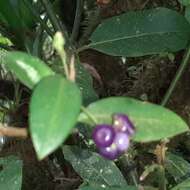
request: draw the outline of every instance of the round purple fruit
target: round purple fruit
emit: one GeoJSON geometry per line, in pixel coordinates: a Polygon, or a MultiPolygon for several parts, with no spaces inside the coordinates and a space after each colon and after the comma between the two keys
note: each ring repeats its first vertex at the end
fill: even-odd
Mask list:
{"type": "Polygon", "coordinates": [[[123,132],[117,132],[116,136],[115,137],[114,142],[113,142],[117,148],[120,153],[121,151],[121,153],[127,150],[129,146],[130,141],[129,138],[128,134],[123,132]]]}
{"type": "Polygon", "coordinates": [[[110,145],[112,146],[107,147],[103,147],[99,148],[99,154],[105,158],[110,160],[114,160],[114,159],[118,158],[118,157],[120,153],[117,148],[115,144],[110,145]]]}
{"type": "Polygon", "coordinates": [[[98,147],[99,148],[103,147],[107,147],[111,145],[112,144],[115,137],[115,131],[113,127],[111,125],[101,124],[102,125],[97,125],[94,129],[92,135],[92,137],[95,143],[98,147]]]}
{"type": "Polygon", "coordinates": [[[135,133],[135,128],[131,121],[130,120],[127,115],[123,114],[114,114],[113,117],[113,126],[115,127],[116,131],[127,133],[130,137],[131,136],[135,133]]]}

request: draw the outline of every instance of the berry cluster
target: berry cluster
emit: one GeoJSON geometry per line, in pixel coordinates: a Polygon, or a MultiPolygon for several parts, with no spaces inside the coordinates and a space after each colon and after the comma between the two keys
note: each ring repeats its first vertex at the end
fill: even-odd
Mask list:
{"type": "Polygon", "coordinates": [[[103,124],[99,125],[96,126],[93,131],[92,137],[95,143],[99,150],[99,153],[104,157],[108,159],[113,160],[115,159],[121,154],[128,149],[129,145],[130,137],[134,134],[135,130],[134,126],[130,120],[129,119],[127,115],[121,114],[114,114],[112,118],[113,118],[113,120],[112,125],[103,124]]]}

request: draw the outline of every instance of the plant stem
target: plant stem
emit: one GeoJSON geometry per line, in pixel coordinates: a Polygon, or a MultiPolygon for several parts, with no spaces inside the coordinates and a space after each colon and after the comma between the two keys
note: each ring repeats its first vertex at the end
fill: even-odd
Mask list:
{"type": "Polygon", "coordinates": [[[81,106],[81,109],[84,114],[92,121],[94,125],[97,125],[97,121],[96,120],[90,112],[83,106],[81,106]]]}
{"type": "MultiPolygon", "coordinates": [[[[128,168],[129,164],[130,166],[130,162],[128,156],[129,155],[124,154],[124,155],[121,159],[121,164],[126,168],[128,168]]],[[[136,174],[132,169],[129,173],[130,176],[133,182],[133,186],[134,184],[137,188],[138,185],[138,183],[137,179],[136,174]]]]}
{"type": "MultiPolygon", "coordinates": [[[[50,20],[54,28],[55,33],[56,32],[59,31],[63,33],[64,38],[66,42],[65,43],[65,48],[68,54],[69,54],[70,51],[72,55],[72,53],[74,48],[70,40],[68,33],[64,24],[59,22],[59,21],[56,15],[53,10],[53,8],[50,2],[48,1],[50,0],[40,0],[45,9],[50,20]]],[[[65,63],[64,66],[65,68],[65,63]]]]}
{"type": "Polygon", "coordinates": [[[69,79],[69,70],[66,59],[66,55],[64,51],[60,52],[59,51],[60,58],[61,56],[61,61],[62,61],[65,73],[67,79],[69,79]]]}
{"type": "Polygon", "coordinates": [[[82,0],[77,0],[77,4],[75,18],[73,27],[71,37],[71,42],[73,42],[77,39],[79,31],[81,18],[82,12],[84,1],[82,0]]]}
{"type": "Polygon", "coordinates": [[[19,128],[5,125],[4,126],[1,122],[0,125],[0,136],[12,137],[27,138],[28,136],[28,132],[26,128],[19,128]]]}
{"type": "Polygon", "coordinates": [[[89,45],[85,45],[81,47],[79,47],[76,51],[76,53],[79,53],[85,50],[89,49],[89,45]]]}
{"type": "Polygon", "coordinates": [[[79,41],[79,45],[81,48],[82,50],[82,47],[80,46],[82,46],[88,42],[89,38],[93,32],[100,22],[101,18],[100,20],[101,15],[100,17],[101,13],[100,15],[100,9],[96,9],[98,10],[96,11],[92,14],[90,15],[89,22],[87,28],[82,36],[79,41]]]}
{"type": "Polygon", "coordinates": [[[24,0],[24,2],[27,7],[32,13],[35,17],[38,22],[40,23],[43,28],[47,33],[47,34],[53,38],[53,33],[47,25],[46,23],[46,19],[44,18],[45,19],[41,19],[40,15],[34,6],[30,1],[26,0],[24,0]]]}
{"type": "Polygon", "coordinates": [[[160,166],[160,172],[159,170],[160,174],[159,185],[159,190],[166,190],[166,184],[165,175],[165,171],[164,166],[160,166]]]}
{"type": "Polygon", "coordinates": [[[187,49],[182,61],[173,80],[172,81],[169,88],[168,89],[161,103],[162,106],[165,106],[168,102],[168,101],[171,96],[171,95],[173,92],[177,84],[177,83],[182,75],[185,69],[188,64],[190,57],[190,44],[188,48],[189,49],[187,49]]]}
{"type": "Polygon", "coordinates": [[[47,14],[50,20],[55,31],[55,32],[58,31],[62,31],[61,25],[60,24],[53,10],[51,3],[50,4],[49,0],[40,0],[42,4],[47,12],[47,14]]]}

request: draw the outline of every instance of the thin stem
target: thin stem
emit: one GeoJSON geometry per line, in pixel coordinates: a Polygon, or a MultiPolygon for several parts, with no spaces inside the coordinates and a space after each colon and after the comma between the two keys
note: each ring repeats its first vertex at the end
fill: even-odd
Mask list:
{"type": "Polygon", "coordinates": [[[93,116],[85,107],[81,106],[81,109],[84,114],[93,122],[93,124],[97,125],[97,121],[93,116]]]}
{"type": "Polygon", "coordinates": [[[165,95],[161,103],[162,106],[165,106],[168,102],[168,101],[171,96],[171,95],[173,92],[177,84],[177,83],[182,75],[185,69],[188,64],[190,57],[190,44],[188,48],[189,49],[187,49],[182,61],[173,80],[172,81],[169,88],[168,89],[168,90],[165,95]]]}
{"type": "Polygon", "coordinates": [[[24,2],[27,7],[28,9],[29,7],[29,9],[35,17],[36,19],[47,33],[47,34],[53,38],[53,33],[47,25],[46,23],[46,19],[44,18],[45,19],[41,19],[40,14],[36,10],[34,6],[30,1],[26,0],[24,0],[24,2]]]}
{"type": "Polygon", "coordinates": [[[75,18],[73,27],[71,37],[71,42],[73,42],[77,39],[79,31],[81,18],[82,12],[84,1],[82,0],[77,0],[77,4],[75,18]]]}
{"type": "Polygon", "coordinates": [[[17,82],[17,80],[14,84],[15,93],[14,102],[14,107],[18,107],[21,97],[21,93],[19,87],[20,87],[20,83],[17,82]]]}
{"type": "Polygon", "coordinates": [[[69,75],[69,79],[74,82],[75,82],[76,75],[75,64],[75,57],[73,54],[71,57],[69,67],[70,65],[69,75]]]}
{"type": "Polygon", "coordinates": [[[166,183],[165,174],[165,170],[163,166],[160,166],[159,170],[160,169],[159,173],[160,171],[159,182],[159,190],[166,190],[166,183]]]}
{"type": "Polygon", "coordinates": [[[67,79],[69,79],[69,70],[66,60],[66,55],[64,51],[60,52],[59,51],[60,58],[61,56],[61,61],[62,61],[65,73],[67,79]]]}
{"type": "Polygon", "coordinates": [[[89,45],[85,45],[81,47],[79,47],[76,51],[76,53],[79,53],[85,50],[89,49],[89,45]]]}
{"type": "Polygon", "coordinates": [[[60,56],[62,62],[64,67],[65,74],[67,79],[69,79],[69,68],[67,64],[67,55],[65,49],[64,50],[65,44],[65,39],[62,34],[61,32],[56,32],[55,37],[54,35],[53,45],[54,47],[57,51],[60,56]]]}
{"type": "MultiPolygon", "coordinates": [[[[124,154],[124,155],[121,159],[121,164],[126,168],[128,168],[130,164],[130,162],[128,156],[129,155],[124,154]]],[[[136,188],[138,186],[138,182],[136,174],[137,173],[133,170],[132,169],[129,173],[130,176],[132,180],[134,186],[135,184],[136,188]]]]}
{"type": "Polygon", "coordinates": [[[79,41],[79,45],[82,46],[88,42],[89,38],[93,32],[100,22],[101,19],[99,18],[101,17],[100,14],[100,9],[99,9],[96,11],[91,15],[90,16],[88,25],[89,25],[85,31],[83,35],[80,39],[79,41]]]}
{"type": "Polygon", "coordinates": [[[40,0],[45,9],[50,20],[55,31],[62,31],[61,25],[60,25],[58,20],[53,10],[51,3],[50,4],[49,0],[40,0]]]}
{"type": "Polygon", "coordinates": [[[50,0],[40,0],[44,7],[51,22],[55,32],[59,31],[62,32],[64,37],[66,41],[66,43],[65,47],[66,47],[68,51],[72,51],[73,49],[73,47],[71,43],[69,38],[68,33],[64,24],[59,22],[59,21],[56,15],[53,10],[53,8],[50,2],[48,1],[50,0]]]}

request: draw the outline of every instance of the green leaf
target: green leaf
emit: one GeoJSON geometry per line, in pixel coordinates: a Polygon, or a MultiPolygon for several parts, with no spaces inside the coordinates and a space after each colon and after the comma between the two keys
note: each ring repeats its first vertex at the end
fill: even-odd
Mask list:
{"type": "Polygon", "coordinates": [[[91,152],[88,150],[84,150],[77,147],[68,146],[64,146],[63,149],[63,153],[65,157],[66,160],[70,162],[75,170],[83,179],[86,182],[93,185],[96,184],[98,185],[109,186],[109,187],[114,186],[118,187],[127,185],[125,180],[119,169],[116,166],[114,162],[106,160],[98,154],[93,152],[91,152]]]}
{"type": "MultiPolygon", "coordinates": [[[[139,101],[131,98],[125,97],[110,97],[96,102],[91,104],[87,107],[87,111],[96,119],[98,123],[111,123],[111,117],[113,113],[122,113],[127,114],[136,127],[136,133],[133,139],[138,142],[146,142],[158,140],[165,138],[173,137],[173,136],[184,132],[189,130],[187,125],[179,116],[167,109],[160,106],[156,105],[146,102],[139,101]]],[[[81,113],[78,120],[80,122],[91,124],[91,120],[83,113],[81,113]]]]}
{"type": "Polygon", "coordinates": [[[190,175],[190,163],[185,160],[181,157],[171,153],[167,153],[165,165],[166,169],[168,172],[174,179],[177,183],[180,181],[181,181],[181,179],[190,175]]]}
{"type": "Polygon", "coordinates": [[[180,3],[184,6],[189,6],[190,4],[190,0],[179,0],[180,3]]]}
{"type": "Polygon", "coordinates": [[[24,0],[13,0],[15,1],[9,0],[5,0],[7,1],[0,1],[0,11],[1,15],[0,20],[10,28],[19,32],[19,29],[21,34],[23,33],[23,29],[27,28],[28,27],[34,26],[34,17],[30,10],[26,7],[23,1],[24,0]]]}
{"type": "Polygon", "coordinates": [[[136,187],[134,186],[126,186],[122,188],[121,188],[114,187],[116,188],[112,187],[114,188],[107,187],[109,188],[105,188],[103,185],[103,187],[99,186],[96,187],[92,186],[87,186],[85,187],[79,188],[79,190],[140,190],[136,187]]]}
{"type": "Polygon", "coordinates": [[[42,159],[52,152],[62,144],[69,134],[74,126],[77,120],[80,111],[81,101],[81,95],[79,90],[77,86],[73,83],[65,79],[58,75],[53,75],[55,76],[50,76],[45,78],[41,80],[34,90],[31,100],[30,107],[30,129],[33,143],[39,159],[42,159]]]}
{"type": "Polygon", "coordinates": [[[165,8],[156,8],[156,9],[133,12],[130,12],[117,16],[107,19],[100,24],[90,38],[92,42],[87,47],[92,48],[104,53],[117,56],[135,57],[166,52],[175,52],[184,48],[185,48],[190,38],[190,26],[186,19],[181,15],[175,11],[165,8]]]}
{"type": "MultiPolygon", "coordinates": [[[[98,98],[98,96],[93,88],[93,81],[91,76],[88,72],[80,62],[79,58],[77,57],[75,65],[76,75],[76,82],[79,87],[80,90],[82,94],[83,104],[86,105],[87,105],[92,102],[97,100],[98,98]]],[[[51,67],[54,71],[63,75],[65,75],[62,62],[61,63],[60,59],[56,59],[51,63],[52,67],[51,67]]]]}
{"type": "Polygon", "coordinates": [[[189,190],[190,188],[190,178],[188,178],[188,179],[179,184],[170,190],[189,190]]]}
{"type": "MultiPolygon", "coordinates": [[[[27,1],[25,0],[19,0],[19,13],[20,17],[23,21],[25,26],[30,29],[34,28],[34,27],[36,23],[35,21],[36,21],[35,17],[36,17],[32,12],[27,6],[27,4],[23,1],[27,1]]],[[[32,6],[34,4],[33,0],[27,0],[28,2],[30,1],[32,6]]],[[[36,8],[34,7],[36,6],[32,7],[32,8],[36,8]]]]}
{"type": "Polygon", "coordinates": [[[17,158],[18,157],[12,156],[8,156],[10,157],[0,158],[0,165],[2,169],[0,172],[0,189],[3,190],[21,190],[22,180],[22,161],[17,158]]]}
{"type": "Polygon", "coordinates": [[[44,62],[37,58],[29,55],[25,53],[19,52],[9,52],[8,54],[7,52],[5,59],[5,64],[6,68],[14,73],[21,82],[31,89],[43,78],[50,75],[54,75],[54,73],[44,62]]]}
{"type": "Polygon", "coordinates": [[[35,27],[36,23],[35,21],[35,17],[31,11],[32,7],[31,9],[27,7],[26,6],[24,1],[34,1],[32,0],[8,0],[4,1],[0,1],[0,23],[2,24],[4,31],[3,29],[3,34],[7,37],[20,49],[25,49],[26,51],[26,46],[28,45],[28,41],[31,40],[32,41],[34,37],[35,33],[35,27]]]}
{"type": "Polygon", "coordinates": [[[185,10],[185,17],[190,24],[190,5],[186,7],[185,10]]]}
{"type": "Polygon", "coordinates": [[[158,188],[152,187],[147,186],[147,188],[145,185],[144,190],[158,190],[158,188]]]}
{"type": "MultiPolygon", "coordinates": [[[[79,190],[140,190],[140,188],[133,186],[127,186],[119,188],[115,187],[112,188],[108,187],[108,188],[104,186],[100,187],[102,186],[87,186],[79,188],[79,190]]],[[[150,187],[143,187],[143,190],[157,190],[156,188],[150,187]]]]}
{"type": "Polygon", "coordinates": [[[0,67],[1,69],[1,64],[4,64],[6,61],[5,57],[6,59],[7,50],[0,48],[0,67]]]}
{"type": "MultiPolygon", "coordinates": [[[[2,19],[1,22],[5,22],[6,20],[6,24],[10,27],[15,29],[21,27],[19,28],[23,29],[23,20],[20,20],[20,23],[19,20],[20,19],[19,12],[19,4],[18,0],[15,0],[13,4],[13,1],[9,0],[5,1],[0,1],[0,10],[2,17],[0,17],[2,19]]],[[[22,34],[22,31],[21,32],[22,34]]]]}
{"type": "Polygon", "coordinates": [[[12,45],[11,41],[7,38],[3,36],[0,35],[0,44],[7,45],[8,46],[12,45]]]}

